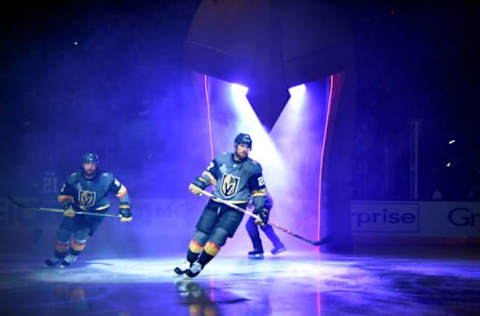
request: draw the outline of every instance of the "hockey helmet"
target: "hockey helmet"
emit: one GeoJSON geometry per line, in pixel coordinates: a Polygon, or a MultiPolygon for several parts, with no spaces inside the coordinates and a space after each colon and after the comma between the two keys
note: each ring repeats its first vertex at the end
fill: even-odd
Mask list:
{"type": "Polygon", "coordinates": [[[240,144],[244,144],[248,145],[249,148],[252,149],[252,140],[249,134],[243,133],[239,133],[235,138],[235,148],[240,144]]]}
{"type": "Polygon", "coordinates": [[[98,164],[99,162],[99,158],[97,154],[93,153],[85,153],[83,156],[82,160],[82,164],[85,163],[93,163],[98,164]]]}

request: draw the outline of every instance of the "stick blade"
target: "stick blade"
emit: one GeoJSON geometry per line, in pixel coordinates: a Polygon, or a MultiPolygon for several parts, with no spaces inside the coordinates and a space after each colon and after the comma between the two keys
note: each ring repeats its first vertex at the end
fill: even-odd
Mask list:
{"type": "Polygon", "coordinates": [[[316,241],[315,240],[312,244],[316,246],[319,246],[325,244],[330,241],[331,237],[330,235],[329,235],[325,237],[320,239],[321,240],[316,241]]]}

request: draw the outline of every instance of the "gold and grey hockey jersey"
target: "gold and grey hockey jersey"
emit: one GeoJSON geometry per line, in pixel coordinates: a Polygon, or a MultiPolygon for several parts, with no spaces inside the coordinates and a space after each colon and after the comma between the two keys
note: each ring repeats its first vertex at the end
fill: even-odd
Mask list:
{"type": "Polygon", "coordinates": [[[72,205],[75,210],[102,211],[108,209],[110,204],[108,193],[113,193],[119,199],[120,209],[130,209],[130,201],[126,187],[122,184],[109,172],[98,171],[95,177],[91,179],[87,179],[82,176],[82,171],[81,170],[71,174],[61,189],[60,194],[58,197],[58,202],[65,208],[72,205]]]}
{"type": "Polygon", "coordinates": [[[222,153],[214,158],[206,169],[198,179],[203,184],[202,189],[212,184],[214,187],[214,195],[224,200],[237,204],[241,204],[248,203],[251,198],[262,197],[266,197],[266,189],[261,166],[258,162],[248,157],[241,161],[234,161],[234,153],[222,153]]]}

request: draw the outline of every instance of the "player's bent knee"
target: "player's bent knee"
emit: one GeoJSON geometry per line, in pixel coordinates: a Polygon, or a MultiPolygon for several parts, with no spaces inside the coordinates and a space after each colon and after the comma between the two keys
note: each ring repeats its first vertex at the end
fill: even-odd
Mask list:
{"type": "Polygon", "coordinates": [[[211,237],[210,240],[212,243],[219,247],[222,247],[226,242],[228,236],[228,232],[224,229],[220,227],[217,227],[211,237]]]}
{"type": "Polygon", "coordinates": [[[64,243],[64,244],[69,243],[70,239],[71,233],[70,231],[62,228],[59,228],[57,232],[57,241],[64,243]]]}
{"type": "Polygon", "coordinates": [[[208,235],[205,233],[201,231],[197,230],[194,234],[193,239],[199,244],[203,245],[207,242],[208,238],[208,235]]]}
{"type": "Polygon", "coordinates": [[[87,240],[89,236],[90,230],[89,228],[85,228],[78,230],[75,234],[75,239],[78,240],[87,240]]]}

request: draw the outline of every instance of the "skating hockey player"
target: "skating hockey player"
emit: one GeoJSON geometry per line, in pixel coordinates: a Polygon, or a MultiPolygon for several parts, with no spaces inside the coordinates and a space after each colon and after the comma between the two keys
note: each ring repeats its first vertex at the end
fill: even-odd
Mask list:
{"type": "Polygon", "coordinates": [[[130,202],[126,187],[115,178],[112,173],[98,170],[97,168],[99,161],[98,156],[93,153],[87,153],[83,155],[81,170],[73,173],[68,177],[59,194],[58,201],[65,210],[63,219],[56,233],[56,240],[54,256],[44,261],[45,265],[52,267],[60,264],[60,268],[67,267],[76,261],[78,256],[85,248],[88,238],[92,236],[102,221],[103,217],[97,216],[75,214],[78,211],[84,211],[106,213],[110,206],[108,194],[112,192],[119,200],[120,208],[119,212],[121,222],[128,222],[132,220],[132,216],[130,202]]]}
{"type": "MultiPolygon", "coordinates": [[[[240,133],[235,137],[234,146],[234,153],[223,153],[214,158],[204,172],[190,184],[189,190],[196,195],[202,195],[202,190],[211,185],[214,186],[213,194],[218,198],[226,200],[239,206],[245,208],[252,197],[255,207],[254,213],[260,216],[263,223],[268,223],[268,210],[264,209],[266,190],[261,165],[247,156],[252,148],[252,139],[248,134],[240,133]]],[[[185,274],[190,277],[196,277],[208,263],[214,258],[225,243],[228,237],[232,238],[242,220],[244,213],[210,199],[196,225],[196,230],[190,243],[185,261],[173,270],[179,275],[185,274]]]]}

